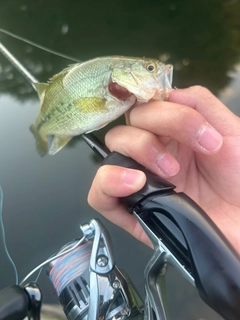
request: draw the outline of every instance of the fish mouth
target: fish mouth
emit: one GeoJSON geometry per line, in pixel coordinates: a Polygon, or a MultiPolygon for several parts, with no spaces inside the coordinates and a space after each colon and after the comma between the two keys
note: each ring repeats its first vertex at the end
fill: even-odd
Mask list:
{"type": "Polygon", "coordinates": [[[111,94],[112,95],[116,98],[120,100],[125,101],[129,100],[133,94],[130,92],[125,88],[116,83],[111,81],[108,86],[108,89],[111,94]]]}
{"type": "Polygon", "coordinates": [[[169,64],[165,65],[162,71],[159,75],[156,76],[156,80],[157,84],[154,91],[150,91],[150,93],[147,89],[146,92],[148,92],[147,97],[144,98],[135,94],[134,94],[124,87],[115,82],[111,81],[108,85],[108,90],[111,95],[117,99],[122,101],[126,101],[130,100],[133,95],[136,97],[139,102],[146,102],[150,100],[168,100],[171,90],[172,92],[173,66],[169,64]]]}
{"type": "Polygon", "coordinates": [[[165,73],[164,81],[165,79],[164,83],[165,87],[169,89],[170,87],[171,89],[173,78],[173,65],[169,64],[165,66],[164,75],[165,73]]]}

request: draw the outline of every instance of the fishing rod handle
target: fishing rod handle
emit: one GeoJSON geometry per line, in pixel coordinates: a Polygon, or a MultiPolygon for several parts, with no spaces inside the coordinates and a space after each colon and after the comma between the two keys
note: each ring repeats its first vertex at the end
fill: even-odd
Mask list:
{"type": "Polygon", "coordinates": [[[40,320],[40,316],[42,301],[42,294],[39,287],[36,283],[32,282],[23,287],[16,285],[11,286],[1,290],[0,293],[0,320],[24,320],[27,316],[29,320],[40,320]]]}
{"type": "Polygon", "coordinates": [[[225,319],[230,320],[235,320],[240,319],[240,261],[239,256],[234,250],[228,241],[204,211],[191,199],[185,193],[176,193],[174,190],[174,185],[150,172],[145,168],[132,159],[116,152],[112,152],[104,159],[103,164],[116,165],[133,169],[141,170],[147,175],[147,180],[145,185],[142,190],[122,200],[129,212],[134,212],[144,219],[149,222],[149,216],[154,214],[152,210],[154,207],[156,212],[160,212],[175,224],[179,228],[182,233],[186,243],[190,262],[192,276],[194,277],[196,286],[202,299],[225,319]]]}
{"type": "Polygon", "coordinates": [[[24,319],[27,315],[28,314],[29,298],[27,292],[21,287],[17,285],[13,285],[15,286],[8,287],[0,291],[0,319],[3,320],[20,320],[24,319]]]}
{"type": "Polygon", "coordinates": [[[149,171],[144,167],[131,158],[123,155],[117,152],[112,152],[102,161],[102,165],[114,165],[142,171],[146,174],[147,181],[143,188],[139,191],[127,197],[122,198],[122,202],[125,206],[126,210],[131,213],[133,208],[137,202],[141,200],[147,196],[152,193],[160,190],[164,192],[165,191],[169,191],[174,190],[175,186],[169,182],[158,176],[149,171]]]}

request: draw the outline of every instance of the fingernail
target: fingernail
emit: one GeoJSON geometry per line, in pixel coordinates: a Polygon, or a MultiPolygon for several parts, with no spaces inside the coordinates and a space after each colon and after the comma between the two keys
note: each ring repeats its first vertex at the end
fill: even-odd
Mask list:
{"type": "Polygon", "coordinates": [[[141,171],[128,169],[129,170],[126,170],[123,177],[123,181],[127,184],[132,185],[137,185],[142,181],[144,177],[144,173],[142,172],[141,171]]]}
{"type": "Polygon", "coordinates": [[[162,155],[157,161],[157,165],[160,170],[167,176],[169,177],[173,176],[177,174],[180,168],[179,163],[170,155],[166,153],[167,154],[162,155]]]}
{"type": "Polygon", "coordinates": [[[221,147],[222,143],[222,137],[214,128],[207,124],[208,125],[204,125],[199,131],[197,140],[200,146],[204,149],[210,152],[212,152],[216,151],[221,147]]]}

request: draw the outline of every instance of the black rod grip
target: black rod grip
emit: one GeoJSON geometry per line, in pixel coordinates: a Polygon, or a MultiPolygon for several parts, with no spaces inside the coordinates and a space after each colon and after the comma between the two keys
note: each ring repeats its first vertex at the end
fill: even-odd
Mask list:
{"type": "Polygon", "coordinates": [[[125,167],[125,168],[134,169],[142,171],[146,174],[147,180],[145,185],[139,192],[135,193],[128,197],[124,197],[121,199],[123,204],[124,204],[127,211],[131,213],[134,205],[140,200],[152,193],[161,191],[164,192],[170,190],[174,190],[175,186],[169,182],[161,178],[149,171],[144,167],[131,158],[123,155],[117,152],[112,152],[102,161],[102,165],[113,165],[125,167]]]}
{"type": "Polygon", "coordinates": [[[185,193],[177,193],[173,192],[172,194],[152,197],[149,201],[145,199],[142,204],[138,204],[140,217],[143,213],[155,207],[151,214],[160,220],[163,214],[175,224],[181,231],[186,242],[189,256],[192,276],[194,277],[197,289],[202,299],[226,320],[240,320],[240,258],[238,254],[229,243],[225,237],[216,226],[205,212],[192,200],[185,193]]]}
{"type": "Polygon", "coordinates": [[[25,318],[27,316],[28,312],[29,302],[29,298],[27,292],[21,287],[17,285],[13,285],[15,286],[8,287],[0,291],[0,320],[21,320],[25,318]]]}

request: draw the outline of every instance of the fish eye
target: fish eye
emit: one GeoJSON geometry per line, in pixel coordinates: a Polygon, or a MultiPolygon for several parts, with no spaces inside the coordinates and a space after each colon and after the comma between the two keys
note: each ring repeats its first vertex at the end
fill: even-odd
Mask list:
{"type": "Polygon", "coordinates": [[[147,63],[146,69],[150,72],[154,72],[156,68],[154,64],[152,63],[148,64],[147,63]]]}

